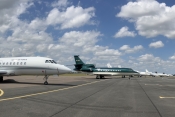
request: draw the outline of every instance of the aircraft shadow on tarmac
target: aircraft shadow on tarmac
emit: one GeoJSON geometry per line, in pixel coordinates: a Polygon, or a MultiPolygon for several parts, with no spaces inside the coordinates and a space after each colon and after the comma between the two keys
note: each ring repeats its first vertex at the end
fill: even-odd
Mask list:
{"type": "MultiPolygon", "coordinates": [[[[38,85],[44,85],[42,82],[40,83],[26,82],[20,82],[16,81],[13,79],[6,79],[8,80],[4,80],[1,84],[25,84],[38,85]]],[[[62,86],[75,86],[77,85],[67,84],[56,84],[50,83],[47,85],[53,85],[57,86],[55,85],[62,86]]]]}

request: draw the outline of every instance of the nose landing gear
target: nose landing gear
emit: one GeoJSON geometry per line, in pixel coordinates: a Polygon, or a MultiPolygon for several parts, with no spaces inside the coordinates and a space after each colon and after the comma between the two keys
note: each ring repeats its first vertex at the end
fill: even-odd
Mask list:
{"type": "Polygon", "coordinates": [[[44,85],[48,85],[48,84],[47,80],[49,76],[47,75],[44,76],[46,77],[42,78],[45,80],[44,85]]]}
{"type": "Polygon", "coordinates": [[[0,76],[0,82],[3,82],[3,76],[0,76]]]}

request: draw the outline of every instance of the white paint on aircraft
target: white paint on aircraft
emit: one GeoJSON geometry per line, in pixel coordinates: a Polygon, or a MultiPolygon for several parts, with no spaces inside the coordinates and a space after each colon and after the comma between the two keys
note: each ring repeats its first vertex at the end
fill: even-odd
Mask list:
{"type": "Polygon", "coordinates": [[[2,82],[3,76],[7,76],[24,75],[42,75],[46,76],[44,78],[46,79],[45,84],[48,84],[47,81],[49,75],[57,75],[66,73],[71,72],[71,69],[63,65],[59,64],[56,63],[53,59],[44,57],[13,57],[9,58],[0,58],[0,78],[2,82]]]}

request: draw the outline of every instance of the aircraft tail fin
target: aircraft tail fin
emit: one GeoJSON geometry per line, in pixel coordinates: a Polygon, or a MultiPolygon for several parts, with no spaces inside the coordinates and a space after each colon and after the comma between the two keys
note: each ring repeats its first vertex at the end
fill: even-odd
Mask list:
{"type": "Polygon", "coordinates": [[[75,70],[74,68],[75,71],[79,71],[82,67],[84,64],[84,63],[79,57],[79,55],[74,55],[75,63],[77,63],[73,66],[75,66],[75,70]]]}
{"type": "Polygon", "coordinates": [[[74,55],[75,63],[78,64],[82,64],[83,66],[84,63],[79,57],[78,55],[74,55]]]}
{"type": "Polygon", "coordinates": [[[146,68],[146,72],[150,72],[147,70],[146,68]]]}

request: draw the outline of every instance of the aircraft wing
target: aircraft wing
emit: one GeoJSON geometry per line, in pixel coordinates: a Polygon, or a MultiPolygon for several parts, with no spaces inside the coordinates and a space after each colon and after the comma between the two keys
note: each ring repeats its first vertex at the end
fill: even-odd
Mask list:
{"type": "Polygon", "coordinates": [[[1,71],[0,69],[0,75],[3,75],[8,73],[5,71],[1,71]]]}

